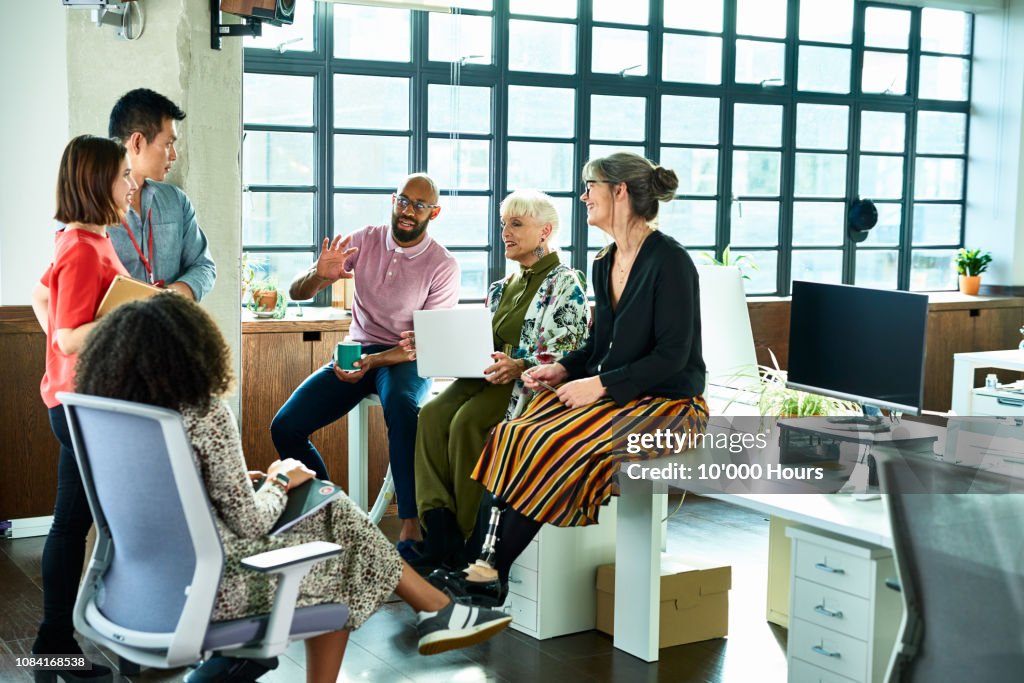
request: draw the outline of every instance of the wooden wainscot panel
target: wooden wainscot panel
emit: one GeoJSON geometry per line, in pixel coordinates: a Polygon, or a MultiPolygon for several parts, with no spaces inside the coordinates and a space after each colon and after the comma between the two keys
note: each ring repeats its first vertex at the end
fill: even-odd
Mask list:
{"type": "Polygon", "coordinates": [[[0,520],[52,515],[56,494],[56,475],[59,445],[50,428],[47,410],[39,394],[39,385],[45,370],[45,337],[28,306],[0,306],[0,356],[3,360],[2,380],[0,384],[0,448],[0,468],[6,475],[0,477],[0,520]]]}

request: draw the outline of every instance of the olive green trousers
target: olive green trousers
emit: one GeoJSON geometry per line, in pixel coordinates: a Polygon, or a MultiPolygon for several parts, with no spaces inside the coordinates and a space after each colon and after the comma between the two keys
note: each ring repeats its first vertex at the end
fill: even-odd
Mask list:
{"type": "Polygon", "coordinates": [[[415,446],[414,465],[418,514],[422,523],[426,511],[441,507],[450,509],[455,515],[464,539],[469,537],[476,523],[477,513],[484,488],[470,477],[493,427],[504,418],[511,396],[513,384],[493,385],[482,379],[459,379],[420,409],[415,446]]]}

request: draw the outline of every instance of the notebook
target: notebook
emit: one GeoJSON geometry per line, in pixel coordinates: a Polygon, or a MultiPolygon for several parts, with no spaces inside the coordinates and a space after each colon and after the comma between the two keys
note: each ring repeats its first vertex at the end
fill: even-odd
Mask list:
{"type": "Polygon", "coordinates": [[[97,319],[108,313],[121,304],[140,299],[144,299],[159,293],[165,292],[165,290],[125,276],[116,275],[99,305],[95,315],[97,319]]]}
{"type": "MultiPolygon", "coordinates": [[[[319,510],[341,494],[341,488],[331,482],[317,479],[311,479],[287,492],[287,503],[279,518],[268,533],[273,537],[286,531],[303,519],[319,510]]],[[[266,479],[254,483],[255,490],[259,490],[266,479]]]]}

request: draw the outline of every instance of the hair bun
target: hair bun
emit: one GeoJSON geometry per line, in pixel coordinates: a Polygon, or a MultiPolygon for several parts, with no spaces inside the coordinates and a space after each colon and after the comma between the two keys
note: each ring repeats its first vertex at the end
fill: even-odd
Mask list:
{"type": "Polygon", "coordinates": [[[659,200],[663,202],[672,201],[675,197],[677,189],[679,184],[677,174],[672,170],[659,166],[653,167],[652,182],[652,194],[659,200]]]}

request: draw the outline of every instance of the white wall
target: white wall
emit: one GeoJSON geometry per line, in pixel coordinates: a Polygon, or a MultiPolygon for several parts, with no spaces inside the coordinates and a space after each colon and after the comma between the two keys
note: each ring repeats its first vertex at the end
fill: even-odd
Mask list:
{"type": "Polygon", "coordinates": [[[0,204],[0,305],[24,305],[30,303],[30,292],[52,257],[56,175],[61,154],[68,138],[67,57],[64,37],[67,11],[58,0],[35,0],[28,2],[1,0],[0,4],[6,11],[0,25],[0,94],[0,204]]]}

